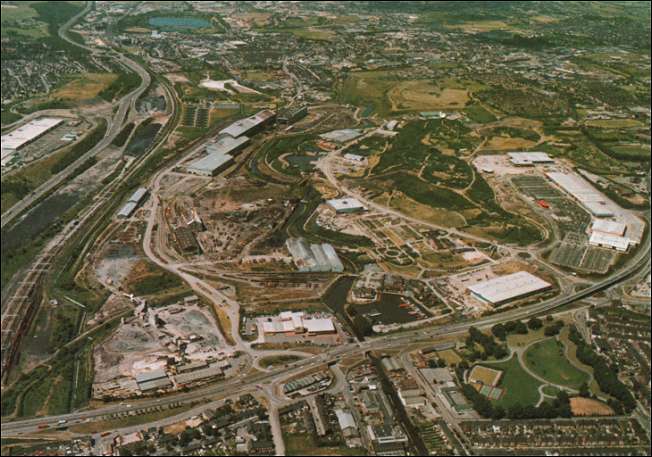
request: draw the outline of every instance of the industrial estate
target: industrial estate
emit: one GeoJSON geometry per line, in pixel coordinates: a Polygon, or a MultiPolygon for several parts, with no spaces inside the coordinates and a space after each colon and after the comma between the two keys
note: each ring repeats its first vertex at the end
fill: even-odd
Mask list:
{"type": "Polygon", "coordinates": [[[2,455],[650,455],[650,216],[650,2],[296,2],[2,1],[2,455]]]}

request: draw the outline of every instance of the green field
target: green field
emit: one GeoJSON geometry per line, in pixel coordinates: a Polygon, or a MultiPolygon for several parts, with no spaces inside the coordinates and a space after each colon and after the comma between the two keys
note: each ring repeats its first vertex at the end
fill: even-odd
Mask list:
{"type": "Polygon", "coordinates": [[[336,455],[345,456],[366,455],[363,449],[355,448],[349,448],[343,445],[339,447],[331,446],[328,447],[316,445],[310,435],[303,433],[284,433],[283,437],[286,447],[286,454],[291,456],[294,455],[300,456],[311,455],[336,455]]]}
{"type": "Polygon", "coordinates": [[[577,389],[589,378],[588,374],[580,370],[569,362],[564,355],[564,348],[563,343],[559,342],[554,338],[549,338],[534,344],[528,348],[524,355],[528,368],[538,375],[554,384],[562,385],[577,389]]]}
{"type": "Polygon", "coordinates": [[[32,38],[39,38],[48,36],[47,24],[43,22],[38,21],[38,12],[30,6],[31,2],[14,2],[17,4],[9,5],[2,4],[1,24],[2,22],[2,35],[3,37],[15,34],[25,36],[32,38]],[[27,28],[25,24],[31,24],[27,28]]]}
{"type": "Polygon", "coordinates": [[[513,355],[509,360],[497,363],[485,364],[483,365],[492,368],[504,371],[498,386],[506,390],[500,399],[493,402],[494,405],[501,406],[506,409],[510,407],[518,404],[522,406],[535,405],[538,401],[540,397],[538,390],[541,383],[526,372],[522,367],[516,355],[513,355]]]}
{"type": "Polygon", "coordinates": [[[266,357],[260,360],[260,366],[264,368],[276,367],[294,362],[301,359],[300,357],[292,355],[280,355],[278,356],[272,356],[266,357]]]}

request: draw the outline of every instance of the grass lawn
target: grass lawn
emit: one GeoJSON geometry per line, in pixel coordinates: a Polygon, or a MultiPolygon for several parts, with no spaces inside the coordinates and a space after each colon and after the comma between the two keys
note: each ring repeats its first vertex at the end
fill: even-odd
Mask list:
{"type": "Polygon", "coordinates": [[[144,414],[138,414],[133,416],[129,416],[106,420],[95,421],[87,423],[77,424],[70,426],[70,431],[77,433],[87,434],[98,433],[104,430],[128,427],[159,421],[175,415],[183,413],[195,407],[197,405],[184,405],[177,408],[172,408],[144,414]]]}
{"type": "Polygon", "coordinates": [[[292,355],[282,355],[278,356],[272,356],[261,359],[260,364],[261,367],[265,368],[292,363],[300,359],[300,357],[292,355]]]}
{"type": "Polygon", "coordinates": [[[534,405],[538,402],[540,396],[538,390],[541,383],[527,373],[521,366],[517,356],[513,355],[509,360],[497,363],[483,363],[488,367],[504,371],[498,386],[506,390],[500,399],[493,402],[495,404],[507,408],[516,404],[519,404],[523,406],[534,405]]]}
{"type": "Polygon", "coordinates": [[[580,370],[572,364],[564,355],[564,347],[563,343],[559,342],[554,338],[548,338],[531,346],[525,353],[525,358],[528,368],[543,378],[547,379],[552,383],[566,386],[577,389],[581,386],[582,383],[588,380],[588,374],[580,370]]]}
{"type": "Polygon", "coordinates": [[[544,328],[536,330],[529,330],[527,334],[522,335],[522,334],[513,333],[508,335],[506,340],[509,346],[513,348],[522,347],[527,346],[535,341],[543,339],[544,335],[544,328]]]}
{"type": "MultiPolygon", "coordinates": [[[[581,367],[583,371],[588,373],[593,374],[593,368],[590,366],[582,364],[576,357],[576,345],[568,339],[569,332],[569,328],[567,326],[560,332],[559,338],[568,349],[567,353],[567,357],[571,364],[577,367],[581,367]]],[[[591,391],[595,396],[601,393],[599,386],[594,378],[589,385],[591,391]]]]}
{"type": "Polygon", "coordinates": [[[542,388],[543,393],[552,397],[556,397],[560,391],[559,389],[553,386],[547,385],[542,388]]]}

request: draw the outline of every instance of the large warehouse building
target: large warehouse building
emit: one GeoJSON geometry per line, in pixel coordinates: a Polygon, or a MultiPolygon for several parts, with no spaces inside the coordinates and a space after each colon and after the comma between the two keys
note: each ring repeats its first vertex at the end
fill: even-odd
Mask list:
{"type": "Polygon", "coordinates": [[[627,225],[621,221],[602,219],[598,219],[593,222],[591,229],[591,235],[589,241],[591,245],[605,248],[614,249],[621,252],[626,252],[629,248],[630,244],[635,244],[637,243],[625,236],[627,225]]]}
{"type": "Polygon", "coordinates": [[[474,284],[468,288],[475,297],[484,302],[487,302],[493,305],[500,305],[518,298],[523,298],[530,295],[548,290],[552,288],[551,284],[525,271],[521,271],[474,284]]]}
{"type": "Polygon", "coordinates": [[[614,208],[615,204],[608,199],[585,180],[579,176],[567,173],[557,172],[546,173],[547,177],[578,201],[584,207],[595,217],[610,217],[614,215],[614,208]]]}
{"type": "Polygon", "coordinates": [[[293,258],[294,263],[300,272],[342,272],[344,267],[335,250],[330,244],[308,244],[304,238],[289,238],[286,243],[286,246],[293,258]]]}
{"type": "Polygon", "coordinates": [[[243,136],[236,138],[226,135],[221,135],[213,142],[206,144],[206,151],[209,153],[216,153],[228,154],[235,157],[250,143],[250,138],[246,136],[243,136]]]}
{"type": "Polygon", "coordinates": [[[508,155],[512,164],[516,166],[533,166],[539,164],[547,164],[554,163],[554,161],[547,153],[541,152],[509,152],[508,155]]]}
{"type": "Polygon", "coordinates": [[[185,168],[188,173],[204,176],[214,176],[229,167],[233,162],[233,156],[219,152],[213,152],[208,155],[194,161],[187,165],[185,168]]]}
{"type": "Polygon", "coordinates": [[[274,122],[276,115],[272,110],[262,110],[256,114],[247,118],[239,120],[220,131],[220,134],[225,134],[235,138],[245,135],[252,135],[259,132],[261,130],[266,126],[274,122]]]}
{"type": "Polygon", "coordinates": [[[42,117],[29,122],[1,137],[1,157],[2,165],[8,162],[15,153],[23,147],[39,138],[64,122],[64,118],[42,117]]]}

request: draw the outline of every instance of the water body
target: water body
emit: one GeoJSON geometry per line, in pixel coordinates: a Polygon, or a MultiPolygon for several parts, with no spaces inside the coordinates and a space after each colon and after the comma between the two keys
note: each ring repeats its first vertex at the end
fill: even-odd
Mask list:
{"type": "Polygon", "coordinates": [[[149,25],[156,28],[173,30],[176,29],[194,29],[207,28],[211,26],[209,21],[201,18],[191,17],[153,17],[148,20],[149,25]]]}
{"type": "Polygon", "coordinates": [[[338,319],[346,325],[349,329],[360,341],[364,341],[364,337],[352,323],[345,310],[347,295],[352,286],[354,281],[353,277],[344,276],[338,279],[326,292],[322,298],[322,301],[334,312],[338,319]]]}

